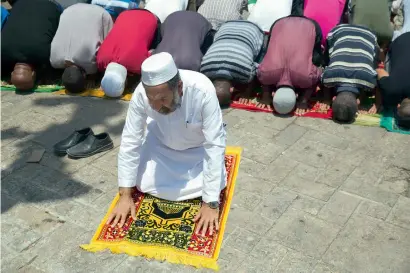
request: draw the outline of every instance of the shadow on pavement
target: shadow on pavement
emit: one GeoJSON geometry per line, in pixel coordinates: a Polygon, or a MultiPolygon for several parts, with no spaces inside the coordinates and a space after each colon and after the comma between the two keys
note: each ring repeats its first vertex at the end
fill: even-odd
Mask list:
{"type": "Polygon", "coordinates": [[[95,134],[103,132],[109,133],[114,142],[116,148],[119,144],[128,106],[127,102],[84,97],[64,96],[57,96],[49,94],[35,94],[24,96],[13,94],[2,95],[2,105],[4,101],[11,107],[18,107],[24,101],[28,106],[15,114],[7,114],[7,109],[3,111],[2,107],[2,126],[1,130],[2,144],[2,168],[1,173],[2,182],[1,191],[2,197],[6,195],[11,198],[2,198],[1,207],[1,214],[19,203],[45,203],[68,199],[86,194],[91,191],[93,187],[75,179],[72,175],[78,170],[91,164],[106,153],[97,154],[89,158],[74,160],[54,155],[52,145],[71,134],[74,130],[89,127],[93,129],[95,134]],[[26,163],[27,159],[36,148],[44,148],[46,151],[40,163],[26,163]]]}

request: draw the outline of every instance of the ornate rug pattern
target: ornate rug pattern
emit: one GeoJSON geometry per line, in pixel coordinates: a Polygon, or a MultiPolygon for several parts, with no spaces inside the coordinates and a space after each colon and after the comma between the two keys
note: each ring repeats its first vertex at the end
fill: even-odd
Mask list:
{"type": "Polygon", "coordinates": [[[195,234],[196,225],[193,221],[201,206],[201,198],[178,202],[164,200],[139,192],[136,188],[133,197],[135,203],[137,220],[133,220],[130,216],[122,228],[109,226],[105,224],[109,215],[119,199],[118,194],[114,200],[92,239],[90,244],[80,246],[84,249],[93,252],[109,249],[114,253],[124,253],[135,256],[142,256],[176,263],[208,268],[218,270],[217,262],[232,198],[234,191],[235,183],[240,161],[241,147],[228,147],[226,151],[225,162],[227,173],[227,187],[221,192],[219,213],[220,229],[211,236],[207,233],[204,237],[195,234]]]}

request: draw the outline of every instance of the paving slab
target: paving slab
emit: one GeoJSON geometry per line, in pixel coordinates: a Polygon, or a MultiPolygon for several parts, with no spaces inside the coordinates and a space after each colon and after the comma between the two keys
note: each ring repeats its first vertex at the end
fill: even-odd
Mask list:
{"type": "MultiPolygon", "coordinates": [[[[283,118],[267,114],[228,109],[223,111],[229,145],[243,146],[244,150],[236,187],[219,259],[221,272],[331,272],[346,273],[409,272],[410,214],[410,157],[407,149],[410,144],[410,136],[388,133],[384,129],[337,124],[330,120],[289,117],[283,118]]],[[[52,273],[81,272],[156,272],[207,273],[213,271],[106,252],[90,253],[80,249],[79,245],[88,243],[117,192],[117,156],[128,104],[122,101],[43,94],[17,95],[12,92],[0,92],[2,122],[1,127],[2,179],[1,183],[2,261],[2,272],[52,273]],[[92,127],[96,133],[106,131],[112,136],[115,146],[113,150],[84,159],[76,160],[54,156],[52,146],[77,128],[92,127]],[[33,149],[45,147],[46,151],[40,164],[29,164],[25,162],[33,149]]]]}
{"type": "Polygon", "coordinates": [[[410,249],[410,234],[407,230],[364,215],[354,215],[349,221],[323,256],[323,261],[334,266],[340,270],[345,270],[353,272],[364,272],[383,273],[381,272],[401,273],[408,272],[410,265],[410,252],[407,250],[410,249]]]}

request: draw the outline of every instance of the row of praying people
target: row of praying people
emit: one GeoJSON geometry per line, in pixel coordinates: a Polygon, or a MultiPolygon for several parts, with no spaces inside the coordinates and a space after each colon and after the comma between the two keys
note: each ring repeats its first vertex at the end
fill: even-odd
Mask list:
{"type": "Polygon", "coordinates": [[[326,95],[320,109],[327,111],[332,104],[334,119],[341,122],[351,122],[360,108],[360,102],[370,95],[376,95],[376,104],[367,112],[375,113],[383,108],[397,107],[404,120],[410,116],[408,79],[402,76],[404,72],[403,65],[410,66],[406,50],[393,50],[408,45],[407,39],[410,21],[405,15],[402,28],[395,31],[390,19],[390,9],[403,10],[405,14],[410,7],[410,0],[390,2],[386,0],[330,0],[325,2],[318,0],[280,0],[273,4],[266,0],[260,0],[255,3],[246,21],[243,15],[247,3],[242,0],[216,0],[194,1],[193,6],[199,12],[185,11],[192,1],[182,0],[165,1],[151,0],[145,3],[134,1],[125,1],[120,5],[121,1],[93,0],[91,5],[87,3],[62,3],[46,0],[20,0],[13,2],[13,8],[2,32],[2,66],[11,70],[11,82],[21,90],[32,89],[35,83],[36,74],[51,64],[52,68],[63,69],[62,82],[69,92],[81,92],[85,89],[87,76],[100,72],[105,73],[100,85],[107,96],[118,97],[122,95],[128,76],[140,76],[142,62],[150,55],[166,51],[172,55],[178,68],[202,72],[214,82],[221,105],[229,104],[233,95],[246,104],[252,96],[255,86],[262,84],[263,92],[258,107],[271,109],[271,105],[278,114],[288,114],[296,108],[296,114],[303,114],[307,109],[312,94],[319,85],[326,95]],[[378,67],[379,63],[384,62],[387,53],[387,70],[378,67]],[[35,6],[38,13],[29,12],[35,6]],[[142,26],[136,31],[134,26],[142,26]],[[384,83],[392,81],[394,85],[384,83]]]}

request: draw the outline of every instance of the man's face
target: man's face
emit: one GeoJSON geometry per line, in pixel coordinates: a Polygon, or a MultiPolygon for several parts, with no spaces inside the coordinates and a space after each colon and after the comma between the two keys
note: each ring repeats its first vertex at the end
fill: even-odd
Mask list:
{"type": "Polygon", "coordinates": [[[181,82],[175,90],[171,90],[168,84],[167,83],[156,86],[150,87],[145,86],[146,93],[150,104],[153,109],[158,112],[165,115],[169,114],[175,111],[179,107],[181,103],[182,88],[182,84],[181,82]]]}

